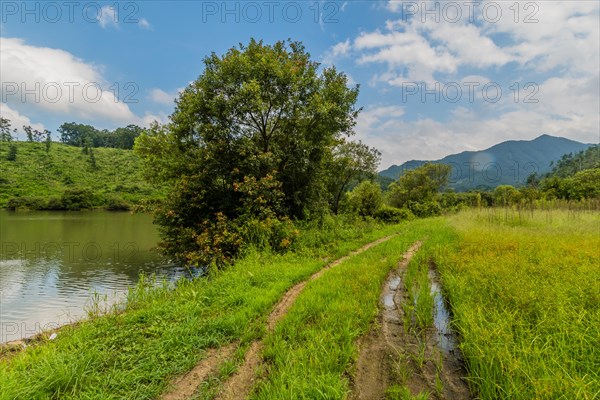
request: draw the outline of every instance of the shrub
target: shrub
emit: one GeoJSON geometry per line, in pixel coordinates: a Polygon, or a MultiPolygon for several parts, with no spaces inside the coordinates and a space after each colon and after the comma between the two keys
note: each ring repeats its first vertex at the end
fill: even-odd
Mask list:
{"type": "Polygon", "coordinates": [[[77,211],[85,209],[89,209],[93,208],[94,200],[94,196],[92,192],[88,189],[67,189],[63,194],[61,199],[64,209],[72,211],[77,211]]]}
{"type": "Polygon", "coordinates": [[[6,158],[9,161],[16,161],[17,155],[17,148],[15,144],[11,144],[9,147],[9,149],[6,158]]]}
{"type": "Polygon", "coordinates": [[[61,198],[57,197],[53,197],[49,198],[46,204],[45,209],[50,210],[64,210],[66,209],[64,204],[61,198]]]}
{"type": "Polygon", "coordinates": [[[378,220],[385,223],[398,223],[404,220],[409,220],[414,219],[414,215],[409,209],[403,208],[401,209],[393,207],[387,206],[383,206],[375,212],[374,217],[378,220]]]}
{"type": "Polygon", "coordinates": [[[379,208],[383,201],[381,189],[379,185],[370,181],[362,181],[355,189],[350,192],[348,200],[349,206],[352,211],[364,217],[367,216],[373,216],[379,208]]]}
{"type": "Polygon", "coordinates": [[[112,196],[108,197],[107,202],[105,209],[109,211],[129,211],[131,208],[130,204],[121,198],[117,196],[112,196]]]}
{"type": "Polygon", "coordinates": [[[423,218],[432,216],[436,216],[441,214],[442,210],[441,206],[435,201],[419,202],[409,201],[407,204],[408,209],[416,216],[420,218],[423,218]]]}
{"type": "Polygon", "coordinates": [[[24,209],[35,210],[41,210],[45,209],[45,204],[43,199],[38,197],[14,197],[9,199],[7,203],[6,208],[10,210],[24,209]]]}

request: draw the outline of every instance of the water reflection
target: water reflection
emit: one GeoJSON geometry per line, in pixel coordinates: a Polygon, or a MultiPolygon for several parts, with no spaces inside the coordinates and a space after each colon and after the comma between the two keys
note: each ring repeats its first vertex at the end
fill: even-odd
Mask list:
{"type": "Polygon", "coordinates": [[[122,298],[127,289],[136,283],[142,273],[149,275],[154,273],[171,281],[185,275],[198,274],[202,270],[190,271],[169,264],[153,249],[159,239],[156,229],[152,224],[150,216],[125,213],[90,212],[72,213],[44,212],[18,213],[0,211],[0,343],[33,335],[41,329],[55,327],[85,317],[85,307],[93,292],[105,296],[110,303],[122,298]]]}

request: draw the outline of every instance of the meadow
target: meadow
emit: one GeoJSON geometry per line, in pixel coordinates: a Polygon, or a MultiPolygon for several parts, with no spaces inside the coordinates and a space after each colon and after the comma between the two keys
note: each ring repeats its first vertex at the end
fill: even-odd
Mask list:
{"type": "MultiPolygon", "coordinates": [[[[404,306],[413,334],[432,326],[434,307],[427,276],[435,266],[466,367],[465,377],[475,399],[592,399],[600,397],[600,256],[600,216],[597,211],[554,209],[520,210],[507,208],[468,209],[444,217],[420,219],[389,226],[358,220],[350,223],[330,218],[324,224],[303,228],[297,248],[283,255],[249,249],[232,267],[192,281],[183,281],[174,288],[141,283],[131,290],[127,307],[59,331],[58,339],[0,359],[0,399],[29,398],[119,398],[146,399],[158,397],[175,377],[190,370],[210,349],[238,342],[236,355],[222,363],[217,374],[202,383],[193,398],[212,399],[243,362],[245,352],[257,339],[265,342],[250,399],[345,399],[354,394],[352,385],[362,337],[377,327],[382,285],[411,243],[422,239],[423,245],[402,276],[410,304],[404,306]],[[268,314],[287,289],[319,270],[329,261],[376,239],[392,234],[399,235],[347,260],[308,282],[283,319],[270,332],[265,327],[268,314]]],[[[388,399],[442,399],[443,387],[412,393],[396,373],[387,393],[388,399]]]]}
{"type": "Polygon", "coordinates": [[[460,336],[460,348],[465,358],[472,390],[482,399],[591,399],[600,397],[600,271],[600,214],[596,211],[581,211],[548,209],[525,212],[509,209],[495,208],[465,211],[448,218],[448,229],[443,232],[430,254],[434,259],[440,272],[444,290],[453,313],[453,323],[460,336]]]}

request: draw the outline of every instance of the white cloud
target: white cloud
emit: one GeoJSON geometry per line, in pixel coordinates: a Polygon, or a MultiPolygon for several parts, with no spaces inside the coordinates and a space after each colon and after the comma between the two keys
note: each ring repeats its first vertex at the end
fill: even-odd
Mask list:
{"type": "Polygon", "coordinates": [[[150,99],[155,102],[160,104],[169,105],[173,105],[176,97],[176,95],[171,94],[157,88],[151,90],[150,95],[150,99]]]}
{"type": "Polygon", "coordinates": [[[513,111],[487,118],[482,118],[474,111],[460,106],[454,109],[449,120],[442,122],[427,117],[408,122],[398,106],[374,106],[360,114],[356,129],[358,139],[369,145],[378,148],[382,153],[381,170],[393,164],[399,165],[410,160],[432,160],[442,158],[447,155],[469,150],[481,150],[506,140],[530,140],[542,134],[562,136],[588,143],[598,143],[598,128],[600,117],[593,119],[575,119],[553,118],[543,112],[523,110],[513,111]]]}
{"type": "Polygon", "coordinates": [[[101,27],[104,28],[111,26],[118,27],[118,14],[113,6],[103,6],[98,14],[97,19],[101,27]]]}
{"type": "Polygon", "coordinates": [[[115,125],[126,124],[141,124],[144,120],[133,113],[129,106],[116,97],[114,92],[107,89],[116,83],[105,80],[100,66],[88,63],[63,50],[29,45],[19,38],[0,38],[0,45],[2,49],[0,56],[0,68],[2,72],[2,101],[12,108],[16,104],[21,111],[27,114],[27,109],[75,119],[101,122],[115,125]]]}
{"type": "Polygon", "coordinates": [[[17,129],[18,137],[19,140],[24,140],[23,132],[22,128],[24,125],[28,125],[37,130],[42,132],[45,128],[43,124],[39,123],[33,123],[27,116],[21,115],[18,111],[13,109],[4,103],[0,103],[0,116],[1,116],[10,120],[12,129],[17,129]]]}
{"type": "Polygon", "coordinates": [[[143,29],[148,29],[148,30],[152,29],[152,27],[148,20],[145,18],[140,18],[138,24],[139,27],[143,29]]]}
{"type": "Polygon", "coordinates": [[[501,2],[483,1],[470,12],[464,6],[459,19],[442,11],[449,3],[466,5],[466,2],[415,2],[387,1],[384,6],[388,12],[399,13],[403,7],[419,7],[412,17],[395,14],[380,28],[360,32],[350,40],[351,47],[343,46],[344,55],[332,47],[330,54],[339,58],[351,54],[357,64],[372,67],[372,74],[368,82],[382,93],[408,82],[423,82],[429,89],[436,82],[478,83],[475,104],[459,104],[448,112],[438,113],[434,102],[423,107],[420,96],[414,102],[402,102],[403,107],[375,105],[368,106],[359,118],[356,131],[364,142],[382,150],[384,167],[413,159],[434,159],[465,150],[483,149],[502,141],[513,139],[532,139],[544,133],[567,137],[585,142],[598,142],[600,130],[600,41],[600,2],[579,1],[533,2],[501,2]],[[486,103],[482,97],[482,87],[491,81],[488,75],[506,83],[499,103],[486,103]],[[496,6],[502,7],[500,21],[490,22],[496,6]],[[436,8],[442,10],[438,15],[422,13],[436,8]],[[427,117],[428,110],[444,117],[427,117]],[[519,83],[518,97],[514,97],[514,86],[519,83]],[[520,12],[515,15],[515,4],[520,12]],[[395,115],[389,111],[394,110],[400,115],[395,115]],[[530,81],[533,85],[524,87],[530,81]]]}

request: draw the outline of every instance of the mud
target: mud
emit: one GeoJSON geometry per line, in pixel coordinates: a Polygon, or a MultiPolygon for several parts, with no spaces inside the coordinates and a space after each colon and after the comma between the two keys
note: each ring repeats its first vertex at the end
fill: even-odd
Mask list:
{"type": "Polygon", "coordinates": [[[385,398],[387,388],[393,384],[407,387],[414,396],[428,391],[430,399],[463,400],[472,398],[465,380],[466,372],[457,346],[457,339],[450,326],[450,315],[445,305],[434,265],[430,263],[429,276],[435,303],[433,326],[424,330],[416,328],[408,307],[410,300],[402,280],[409,262],[422,243],[417,242],[407,252],[396,270],[392,271],[385,282],[380,299],[382,307],[376,326],[358,343],[360,351],[353,383],[352,399],[376,400],[385,398]]]}

